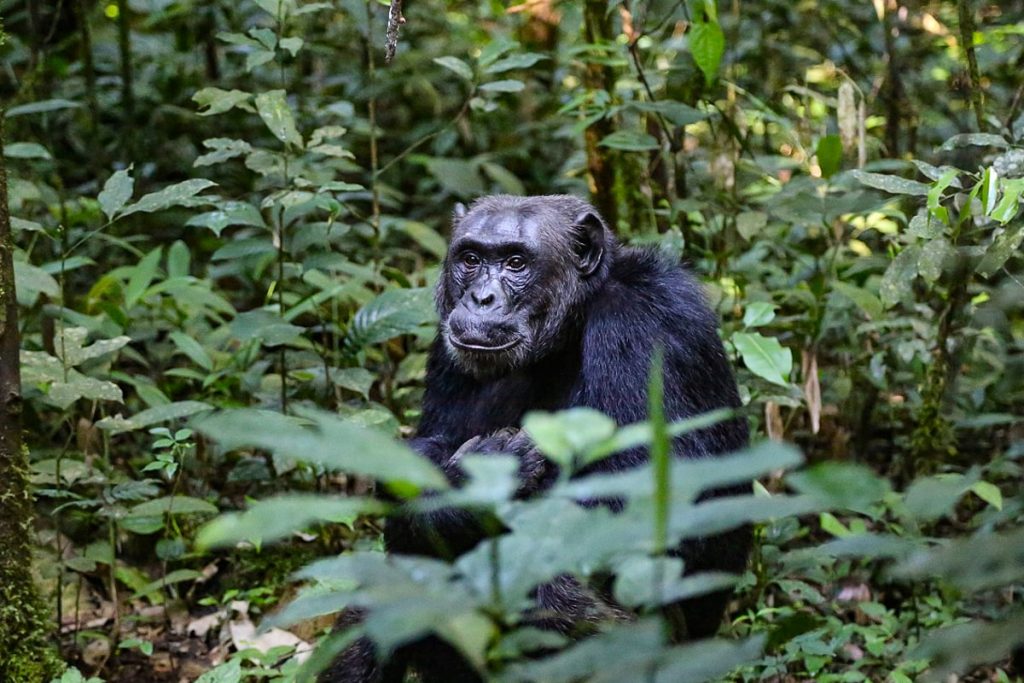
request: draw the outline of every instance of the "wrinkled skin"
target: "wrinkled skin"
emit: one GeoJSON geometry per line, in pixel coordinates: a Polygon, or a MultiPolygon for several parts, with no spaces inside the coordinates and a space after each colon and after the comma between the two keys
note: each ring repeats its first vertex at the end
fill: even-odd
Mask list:
{"type": "MultiPolygon", "coordinates": [[[[518,498],[527,498],[548,487],[558,475],[555,467],[543,458],[519,426],[526,412],[584,406],[602,411],[624,426],[647,418],[647,378],[655,344],[664,350],[665,416],[678,419],[740,404],[735,382],[717,331],[718,320],[704,302],[700,286],[684,270],[650,250],[620,247],[592,206],[571,196],[523,197],[492,196],[456,211],[451,244],[438,286],[436,301],[441,324],[429,358],[422,418],[410,446],[438,466],[455,486],[465,478],[460,464],[467,453],[510,453],[520,460],[518,498]]],[[[380,662],[371,642],[364,639],[349,648],[320,679],[326,683],[400,683],[410,668],[425,682],[474,683],[484,680],[449,644],[432,636],[399,648],[380,662]]],[[[403,514],[387,520],[385,542],[388,552],[454,559],[503,529],[496,519],[459,509],[443,509],[425,514],[403,514]]],[[[600,586],[587,586],[566,575],[537,588],[530,623],[575,637],[584,635],[600,622],[627,617],[600,586]]],[[[741,528],[711,537],[683,543],[674,553],[684,560],[687,574],[705,571],[743,572],[750,544],[750,529],[741,528]]],[[[676,603],[665,610],[676,639],[708,637],[716,632],[730,596],[727,590],[676,603]]],[[[673,453],[680,458],[712,457],[747,445],[746,420],[732,419],[674,440],[673,453]]],[[[633,448],[596,463],[588,471],[619,471],[646,462],[647,449],[633,448]]],[[[344,614],[340,627],[356,622],[360,613],[344,614]]]]}
{"type": "Polygon", "coordinates": [[[566,343],[567,329],[575,320],[572,314],[603,279],[600,270],[610,237],[600,218],[587,205],[570,206],[572,213],[556,214],[512,208],[470,212],[457,221],[445,266],[446,275],[438,289],[438,307],[442,316],[441,335],[453,360],[468,373],[482,378],[507,373],[544,357],[566,343]]]}

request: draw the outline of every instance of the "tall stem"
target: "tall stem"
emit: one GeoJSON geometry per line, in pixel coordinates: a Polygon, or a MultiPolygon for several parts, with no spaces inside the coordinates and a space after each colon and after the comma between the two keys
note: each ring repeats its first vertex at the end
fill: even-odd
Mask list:
{"type": "Polygon", "coordinates": [[[970,98],[979,132],[986,132],[987,126],[985,121],[983,96],[980,79],[980,73],[974,43],[975,24],[973,6],[971,0],[958,0],[959,27],[961,44],[967,63],[970,82],[970,98]]]}
{"type": "Polygon", "coordinates": [[[131,56],[131,45],[128,18],[128,5],[127,0],[118,0],[118,39],[122,86],[122,104],[124,119],[126,123],[124,133],[125,155],[128,160],[134,160],[134,127],[135,126],[133,76],[131,56]]]}

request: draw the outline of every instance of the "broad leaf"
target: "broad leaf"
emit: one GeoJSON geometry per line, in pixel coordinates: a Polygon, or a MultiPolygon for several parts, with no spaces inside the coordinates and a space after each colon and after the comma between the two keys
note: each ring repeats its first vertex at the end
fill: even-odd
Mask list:
{"type": "Polygon", "coordinates": [[[159,423],[191,416],[212,409],[210,405],[197,401],[180,401],[157,406],[144,410],[128,418],[118,415],[101,419],[95,424],[98,428],[110,431],[113,434],[118,434],[148,427],[159,423]]]}
{"type": "Polygon", "coordinates": [[[864,185],[890,193],[897,194],[919,196],[927,196],[931,188],[929,185],[897,176],[884,174],[872,173],[858,170],[850,171],[850,175],[864,185]]]}
{"type": "Polygon", "coordinates": [[[124,208],[122,215],[126,216],[134,213],[143,212],[148,213],[162,210],[176,206],[194,206],[210,203],[210,199],[195,197],[201,192],[217,184],[212,181],[205,179],[191,179],[167,187],[159,191],[145,195],[137,202],[124,208]]]}
{"type": "Polygon", "coordinates": [[[197,544],[207,548],[234,544],[245,541],[259,541],[265,543],[284,538],[296,532],[305,530],[313,524],[326,522],[351,524],[356,516],[362,514],[380,514],[384,509],[384,505],[377,501],[352,497],[342,498],[333,498],[322,495],[287,495],[253,503],[246,512],[223,515],[205,525],[197,538],[197,544]]]}
{"type": "Polygon", "coordinates": [[[460,59],[453,56],[443,56],[432,59],[434,62],[453,72],[465,80],[471,82],[473,81],[473,72],[470,66],[460,59]]]}
{"type": "Polygon", "coordinates": [[[302,138],[296,127],[294,117],[286,99],[284,90],[273,90],[256,95],[255,101],[258,113],[268,128],[280,141],[298,148],[302,148],[303,144],[302,138]]]}
{"type": "Polygon", "coordinates": [[[725,36],[720,26],[716,21],[694,23],[688,35],[688,43],[691,54],[699,69],[703,72],[707,84],[713,83],[717,76],[719,68],[725,49],[725,36]]]}
{"type": "Polygon", "coordinates": [[[98,201],[102,210],[110,221],[125,205],[133,194],[134,181],[130,174],[131,168],[117,171],[108,179],[98,197],[98,201]]]}
{"type": "Polygon", "coordinates": [[[360,309],[354,317],[348,331],[346,342],[350,348],[358,349],[383,342],[401,335],[415,332],[424,326],[434,324],[437,319],[433,303],[433,294],[428,288],[417,289],[397,289],[386,291],[360,309]]]}
{"type": "Polygon", "coordinates": [[[303,421],[267,411],[242,409],[222,412],[196,421],[197,428],[230,450],[246,446],[259,448],[289,459],[314,463],[328,469],[362,475],[383,481],[439,489],[448,488],[447,479],[426,459],[382,433],[326,413],[302,410],[303,421]]]}
{"type": "Polygon", "coordinates": [[[745,333],[737,332],[732,336],[732,341],[741,355],[748,369],[755,374],[775,384],[787,386],[789,375],[792,369],[792,354],[790,350],[784,347],[773,337],[766,337],[758,333],[745,333]]]}
{"type": "Polygon", "coordinates": [[[600,141],[599,145],[613,149],[628,151],[647,151],[659,149],[659,144],[655,138],[649,134],[637,131],[627,130],[619,130],[608,135],[600,141]]]}

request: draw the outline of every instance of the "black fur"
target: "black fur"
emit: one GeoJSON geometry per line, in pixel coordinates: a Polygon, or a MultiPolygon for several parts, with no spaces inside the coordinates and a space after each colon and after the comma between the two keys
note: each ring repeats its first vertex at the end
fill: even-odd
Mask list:
{"type": "MultiPolygon", "coordinates": [[[[590,205],[571,197],[496,197],[482,198],[464,215],[457,214],[452,249],[460,238],[493,229],[510,234],[520,224],[524,240],[538,239],[547,251],[522,298],[510,289],[503,319],[528,320],[531,327],[514,355],[462,357],[449,341],[446,323],[471,283],[459,275],[451,251],[437,291],[442,330],[430,353],[422,420],[412,446],[458,482],[462,452],[513,452],[522,459],[523,497],[535,492],[551,481],[551,468],[517,429],[525,412],[587,406],[608,414],[621,425],[646,419],[648,372],[655,344],[664,348],[665,414],[673,420],[739,404],[735,380],[717,333],[718,319],[706,304],[699,283],[683,269],[651,250],[621,247],[590,205]]],[[[451,647],[432,637],[401,649],[381,669],[366,642],[350,648],[321,680],[332,683],[399,682],[408,666],[419,671],[423,681],[480,681],[451,647]]],[[[493,532],[471,513],[445,509],[424,517],[390,519],[384,534],[389,552],[455,558],[493,532]]],[[[750,544],[749,530],[742,529],[680,547],[688,573],[711,570],[743,572],[750,544]]],[[[569,632],[575,619],[586,619],[596,602],[582,586],[567,578],[538,589],[539,609],[560,616],[548,625],[569,632]]],[[[745,420],[735,419],[678,439],[673,448],[680,458],[709,457],[743,448],[749,440],[745,420]]],[[[708,637],[717,630],[730,595],[724,591],[681,603],[675,610],[684,616],[686,637],[708,637]]],[[[632,467],[646,460],[646,450],[633,449],[598,463],[594,469],[606,471],[632,467]]],[[[470,305],[463,315],[493,315],[470,305]]]]}

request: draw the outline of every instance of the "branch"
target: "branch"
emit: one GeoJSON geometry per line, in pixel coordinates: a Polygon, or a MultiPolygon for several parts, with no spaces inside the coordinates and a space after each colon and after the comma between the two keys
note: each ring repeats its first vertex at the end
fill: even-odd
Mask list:
{"type": "Polygon", "coordinates": [[[400,26],[406,23],[406,20],[402,14],[402,0],[391,0],[389,10],[387,27],[386,32],[386,42],[385,63],[390,63],[394,57],[396,52],[400,26]]]}

